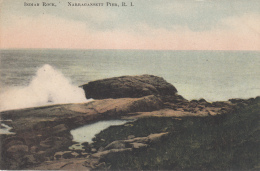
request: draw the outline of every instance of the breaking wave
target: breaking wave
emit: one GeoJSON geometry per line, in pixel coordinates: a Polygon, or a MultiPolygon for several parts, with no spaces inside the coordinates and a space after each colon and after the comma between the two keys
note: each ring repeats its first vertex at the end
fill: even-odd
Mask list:
{"type": "Polygon", "coordinates": [[[63,76],[63,74],[49,65],[46,64],[37,70],[36,76],[32,80],[28,86],[24,87],[19,87],[11,88],[3,92],[0,96],[0,111],[7,110],[24,108],[40,106],[53,104],[68,103],[79,103],[89,101],[85,98],[85,94],[83,89],[71,84],[69,80],[63,76]]]}

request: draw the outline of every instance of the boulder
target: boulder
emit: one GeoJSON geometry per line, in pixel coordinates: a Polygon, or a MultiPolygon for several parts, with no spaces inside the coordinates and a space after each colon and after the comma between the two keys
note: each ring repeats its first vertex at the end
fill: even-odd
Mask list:
{"type": "Polygon", "coordinates": [[[150,136],[144,137],[136,137],[130,138],[126,140],[117,140],[112,142],[105,147],[102,151],[108,151],[112,149],[126,149],[130,147],[134,149],[142,148],[143,147],[147,147],[149,143],[152,143],[158,141],[164,136],[168,134],[168,132],[162,132],[164,133],[152,134],[148,135],[150,136]]]}
{"type": "Polygon", "coordinates": [[[231,99],[229,99],[229,103],[230,102],[237,105],[242,105],[240,104],[248,105],[256,103],[258,103],[260,99],[260,96],[255,97],[257,98],[242,99],[237,98],[231,99]]]}
{"type": "Polygon", "coordinates": [[[25,142],[26,141],[22,138],[14,135],[15,136],[8,137],[0,140],[3,140],[3,144],[4,144],[6,149],[11,146],[13,145],[17,145],[22,143],[23,145],[25,142]]]}
{"type": "Polygon", "coordinates": [[[53,134],[57,134],[62,133],[68,131],[69,131],[66,125],[64,124],[60,124],[58,125],[53,127],[52,130],[53,134]]]}
{"type": "Polygon", "coordinates": [[[119,153],[127,151],[132,151],[132,148],[125,148],[123,149],[112,149],[100,152],[99,152],[92,154],[92,157],[99,158],[109,155],[117,153],[119,153]]]}
{"type": "Polygon", "coordinates": [[[148,139],[151,141],[149,142],[154,142],[158,141],[164,136],[168,134],[168,132],[164,132],[162,133],[154,134],[150,134],[148,137],[148,139]]]}
{"type": "Polygon", "coordinates": [[[38,148],[37,146],[33,146],[30,148],[30,152],[34,154],[35,153],[37,153],[39,149],[38,148]]]}
{"type": "Polygon", "coordinates": [[[54,159],[58,160],[59,159],[63,158],[66,159],[75,158],[79,156],[79,154],[75,152],[71,151],[63,151],[61,152],[56,152],[54,155],[54,159]]]}
{"type": "Polygon", "coordinates": [[[86,98],[100,99],[113,98],[137,98],[150,95],[158,95],[163,96],[170,95],[174,96],[177,92],[177,89],[171,84],[167,82],[161,77],[159,77],[151,75],[143,75],[139,76],[126,76],[110,78],[101,80],[93,81],[83,85],[82,86],[85,92],[86,98]]]}
{"type": "Polygon", "coordinates": [[[90,152],[93,153],[97,152],[97,149],[95,148],[91,148],[90,152]]]}
{"type": "Polygon", "coordinates": [[[125,143],[122,141],[114,141],[108,145],[104,148],[104,150],[117,149],[122,149],[126,148],[125,143]]]}
{"type": "Polygon", "coordinates": [[[15,154],[16,152],[16,154],[19,153],[27,153],[28,151],[28,146],[24,145],[14,145],[12,146],[7,149],[7,153],[15,154]]]}
{"type": "Polygon", "coordinates": [[[24,142],[20,140],[13,140],[9,142],[5,145],[6,150],[7,149],[12,146],[19,145],[24,145],[24,142]]]}
{"type": "Polygon", "coordinates": [[[137,149],[146,147],[149,145],[142,143],[134,143],[136,142],[132,143],[131,142],[132,148],[137,149]]]}
{"type": "Polygon", "coordinates": [[[43,149],[49,149],[47,148],[55,150],[60,149],[69,145],[71,145],[71,143],[69,139],[65,137],[58,137],[52,136],[54,137],[50,137],[40,142],[40,147],[43,149]]]}
{"type": "Polygon", "coordinates": [[[25,155],[23,158],[24,163],[27,165],[32,165],[37,163],[37,161],[33,155],[25,155]]]}
{"type": "Polygon", "coordinates": [[[134,135],[130,135],[126,138],[128,139],[132,139],[136,137],[134,135]]]}

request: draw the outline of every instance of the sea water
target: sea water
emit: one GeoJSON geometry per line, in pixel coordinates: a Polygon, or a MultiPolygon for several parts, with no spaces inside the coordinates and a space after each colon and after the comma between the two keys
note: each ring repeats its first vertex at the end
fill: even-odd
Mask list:
{"type": "Polygon", "coordinates": [[[179,94],[188,100],[195,99],[204,98],[209,101],[226,100],[233,98],[245,98],[254,97],[260,95],[260,52],[254,51],[163,51],[141,50],[53,50],[40,49],[36,50],[0,50],[0,71],[1,75],[0,80],[0,110],[5,110],[59,103],[74,103],[86,101],[83,90],[78,86],[94,80],[102,79],[116,76],[150,74],[162,77],[177,88],[179,94]]]}

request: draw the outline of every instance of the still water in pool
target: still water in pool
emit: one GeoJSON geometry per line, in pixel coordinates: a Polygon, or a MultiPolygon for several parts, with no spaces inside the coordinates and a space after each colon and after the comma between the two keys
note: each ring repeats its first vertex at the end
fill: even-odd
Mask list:
{"type": "Polygon", "coordinates": [[[96,134],[97,134],[103,130],[113,125],[122,125],[127,122],[130,122],[126,120],[108,120],[106,121],[101,121],[91,124],[86,125],[76,129],[72,130],[71,129],[71,133],[73,137],[73,141],[80,143],[87,142],[92,143],[92,138],[94,138],[96,134]]]}

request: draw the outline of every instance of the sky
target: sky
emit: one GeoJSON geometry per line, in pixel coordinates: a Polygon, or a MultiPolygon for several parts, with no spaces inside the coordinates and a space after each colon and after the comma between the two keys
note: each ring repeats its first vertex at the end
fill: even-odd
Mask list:
{"type": "Polygon", "coordinates": [[[115,0],[109,1],[99,0],[0,0],[0,49],[29,48],[93,49],[143,49],[148,50],[152,49],[157,50],[247,50],[260,51],[260,0],[122,0],[124,1],[115,0]],[[103,3],[103,6],[69,6],[69,1],[71,4],[78,3],[103,3]],[[25,1],[27,3],[39,3],[39,6],[24,6],[25,1]],[[56,4],[54,6],[42,6],[43,2],[56,4]],[[107,6],[107,3],[117,3],[119,6],[107,6]],[[122,2],[128,6],[122,6],[122,2]],[[131,1],[133,6],[129,5],[131,1]]]}

